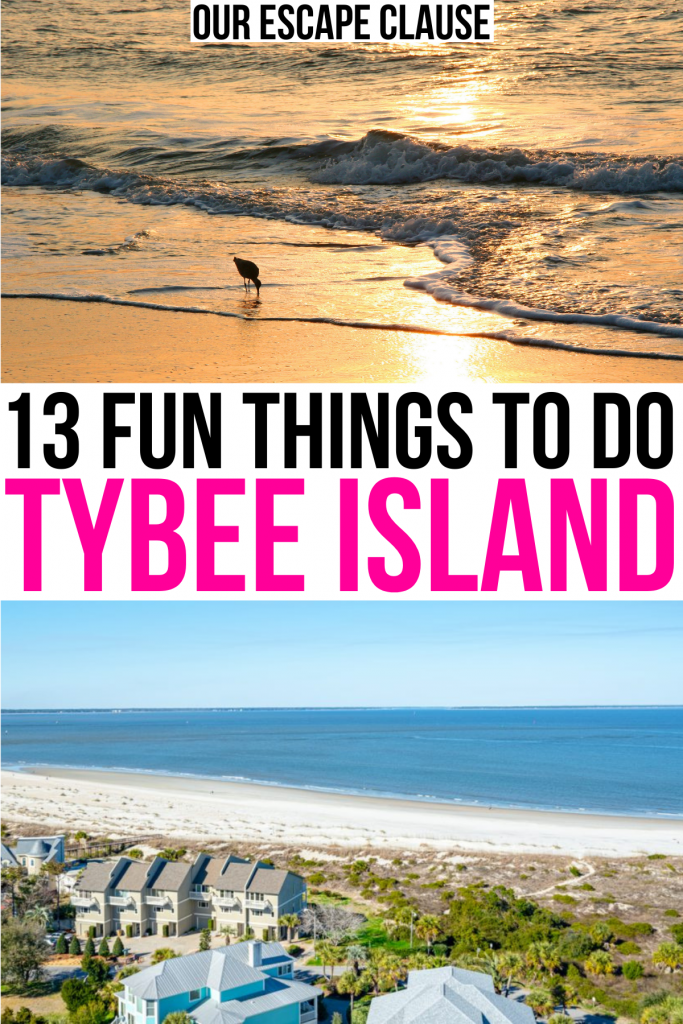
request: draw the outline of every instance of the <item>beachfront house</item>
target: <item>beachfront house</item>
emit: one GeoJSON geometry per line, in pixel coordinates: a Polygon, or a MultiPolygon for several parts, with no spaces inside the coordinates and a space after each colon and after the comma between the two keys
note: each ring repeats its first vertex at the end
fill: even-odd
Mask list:
{"type": "Polygon", "coordinates": [[[261,1024],[306,1024],[317,1020],[320,989],[293,979],[293,961],[279,944],[254,940],[164,961],[122,980],[123,988],[117,995],[119,1006],[116,1024],[162,1024],[168,1013],[185,1010],[197,1024],[234,1024],[254,1020],[261,1024]]]}
{"type": "Polygon", "coordinates": [[[486,974],[448,966],[440,968],[410,971],[406,988],[398,992],[378,997],[372,1000],[367,1024],[403,1024],[408,1020],[413,1024],[472,1024],[534,1024],[535,1016],[531,1008],[522,1002],[496,994],[492,977],[486,974]]]}
{"type": "Polygon", "coordinates": [[[216,932],[228,927],[235,936],[251,935],[266,940],[285,937],[285,929],[278,924],[280,916],[301,913],[306,907],[306,883],[299,875],[258,862],[250,862],[232,855],[225,858],[214,858],[201,853],[193,864],[167,861],[158,856],[150,863],[121,857],[114,861],[92,862],[85,868],[75,887],[71,901],[76,910],[75,927],[77,935],[109,936],[119,933],[129,937],[150,934],[172,936],[207,927],[216,932]]]}
{"type": "Polygon", "coordinates": [[[200,854],[193,867],[190,897],[195,902],[197,927],[206,927],[210,921],[217,931],[228,927],[237,936],[243,936],[249,929],[256,936],[267,940],[286,937],[285,930],[278,923],[280,917],[292,914],[300,915],[307,906],[307,890],[304,878],[290,871],[282,870],[261,862],[250,862],[232,855],[225,859],[200,854]]]}
{"type": "Polygon", "coordinates": [[[64,835],[52,836],[21,838],[16,839],[12,845],[2,843],[1,858],[2,867],[18,867],[25,870],[29,875],[38,875],[45,863],[52,862],[63,863],[65,859],[64,835]]]}

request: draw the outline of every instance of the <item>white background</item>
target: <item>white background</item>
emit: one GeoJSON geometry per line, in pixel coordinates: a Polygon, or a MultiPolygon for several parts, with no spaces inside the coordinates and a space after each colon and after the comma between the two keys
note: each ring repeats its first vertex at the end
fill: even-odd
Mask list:
{"type": "MultiPolygon", "coordinates": [[[[680,410],[681,385],[523,385],[451,384],[425,391],[432,403],[433,455],[429,466],[417,471],[401,467],[393,453],[388,470],[376,470],[366,445],[363,470],[351,468],[348,435],[348,394],[365,391],[374,410],[378,391],[390,393],[391,452],[394,448],[393,413],[397,397],[420,386],[312,385],[191,385],[171,388],[163,385],[3,385],[1,406],[3,477],[76,477],[82,480],[94,521],[107,477],[125,480],[104,552],[102,593],[83,591],[83,553],[65,493],[43,497],[43,591],[23,592],[23,497],[3,495],[2,542],[2,599],[270,599],[587,599],[681,599],[680,571],[663,591],[620,594],[618,587],[618,479],[657,477],[673,490],[676,506],[677,549],[681,541],[680,514],[681,495],[680,426],[675,415],[674,459],[666,469],[654,472],[640,467],[635,454],[635,405],[646,392],[664,391],[680,410]],[[525,594],[519,572],[502,573],[498,592],[431,593],[430,586],[430,478],[450,479],[450,573],[476,573],[481,583],[497,480],[505,476],[526,478],[543,589],[525,594]],[[187,547],[187,570],[183,583],[173,591],[133,593],[131,589],[130,552],[130,477],[161,477],[179,482],[185,493],[185,519],[180,530],[187,547]],[[569,531],[568,592],[551,592],[549,566],[549,509],[551,477],[573,477],[590,528],[590,477],[608,479],[609,552],[607,592],[589,593],[569,531]],[[387,556],[387,572],[398,573],[402,563],[396,551],[374,530],[367,513],[367,496],[374,482],[389,475],[411,479],[421,492],[421,510],[404,510],[398,496],[390,499],[389,513],[419,546],[423,567],[416,586],[402,594],[390,595],[374,587],[367,573],[368,556],[387,556]],[[176,392],[178,445],[175,464],[162,471],[146,468],[139,458],[138,404],[118,407],[117,422],[132,426],[132,438],[117,440],[117,469],[102,469],[102,396],[104,392],[150,392],[154,395],[155,454],[162,452],[163,393],[176,392]],[[254,577],[254,479],[268,476],[305,478],[305,495],[275,498],[276,524],[299,526],[299,543],[276,545],[275,572],[305,574],[304,592],[256,592],[254,577]],[[245,592],[197,593],[194,547],[196,477],[246,477],[246,494],[216,498],[216,523],[240,527],[240,543],[216,545],[215,572],[245,574],[245,592]],[[593,471],[593,394],[599,391],[624,393],[632,403],[632,455],[623,469],[593,471]],[[532,406],[536,395],[559,390],[569,399],[571,414],[571,454],[567,465],[553,472],[536,466],[532,450],[532,406]],[[210,392],[223,394],[223,469],[207,469],[198,435],[195,440],[196,469],[182,469],[182,392],[200,393],[208,419],[210,392]],[[308,394],[323,393],[323,469],[308,469],[308,440],[299,440],[299,469],[283,470],[284,392],[297,392],[299,421],[308,422],[308,394]],[[53,423],[64,418],[63,406],[53,418],[41,415],[45,398],[56,391],[68,391],[80,401],[80,458],[73,468],[62,473],[45,465],[41,445],[54,442],[53,423]],[[359,478],[360,514],[359,592],[339,591],[339,479],[359,478]],[[438,423],[436,408],[442,393],[461,390],[472,400],[473,414],[461,415],[456,405],[450,410],[472,439],[475,454],[467,469],[447,470],[436,459],[436,444],[449,444],[454,455],[459,447],[438,423]],[[269,408],[269,469],[254,470],[254,407],[242,403],[243,392],[280,392],[280,404],[269,408]],[[530,392],[531,404],[519,407],[518,469],[504,469],[504,407],[492,403],[493,392],[530,392]],[[17,414],[7,406],[26,390],[32,395],[32,469],[16,469],[17,414]],[[329,470],[329,393],[345,393],[345,469],[329,470]]],[[[653,502],[641,500],[639,572],[650,572],[654,565],[653,502]]],[[[152,572],[165,571],[165,548],[153,544],[152,572]]],[[[517,551],[510,518],[505,553],[517,551]]],[[[164,517],[163,501],[158,500],[158,521],[164,517]]],[[[417,410],[413,407],[411,424],[417,425],[417,410]]]]}

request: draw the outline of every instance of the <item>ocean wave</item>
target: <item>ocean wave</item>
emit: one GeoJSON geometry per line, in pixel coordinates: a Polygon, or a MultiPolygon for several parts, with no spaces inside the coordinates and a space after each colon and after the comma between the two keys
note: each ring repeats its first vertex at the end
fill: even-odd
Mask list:
{"type": "Polygon", "coordinates": [[[402,184],[448,179],[481,184],[511,184],[515,183],[624,194],[683,191],[683,164],[666,158],[646,159],[591,153],[528,152],[517,149],[490,149],[461,145],[451,148],[422,142],[408,136],[386,131],[370,131],[350,152],[330,158],[326,165],[311,175],[314,182],[354,185],[402,184]]]}
{"type": "MultiPolygon", "coordinates": [[[[521,336],[510,330],[458,332],[410,324],[377,322],[329,317],[264,317],[259,317],[259,322],[286,322],[311,323],[370,330],[381,330],[432,335],[454,338],[479,338],[503,341],[514,345],[557,350],[589,355],[683,361],[683,354],[660,351],[649,351],[594,347],[532,336],[521,336]]],[[[253,321],[242,314],[196,306],[181,306],[127,299],[101,294],[66,292],[3,292],[1,298],[24,299],[42,299],[91,303],[101,303],[187,314],[199,314],[253,321]]],[[[624,329],[643,329],[643,321],[632,321],[628,318],[581,318],[578,313],[575,320],[562,319],[563,315],[516,306],[526,318],[552,320],[556,318],[556,322],[595,322],[624,329]]],[[[494,300],[477,299],[473,296],[462,296],[463,301],[457,304],[477,306],[501,312],[486,304],[494,300]]],[[[664,333],[683,337],[683,328],[671,328],[667,325],[652,324],[644,329],[662,328],[664,333]]],[[[420,287],[420,279],[413,279],[405,283],[410,287],[420,287]]]]}

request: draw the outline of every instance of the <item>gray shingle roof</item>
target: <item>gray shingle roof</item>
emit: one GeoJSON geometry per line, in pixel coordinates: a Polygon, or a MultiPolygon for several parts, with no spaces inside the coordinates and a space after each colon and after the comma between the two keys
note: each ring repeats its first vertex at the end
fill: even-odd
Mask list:
{"type": "Polygon", "coordinates": [[[496,994],[491,977],[482,973],[450,967],[410,972],[406,989],[400,992],[373,999],[367,1024],[533,1024],[535,1018],[532,1009],[524,1004],[496,994]]]}
{"type": "Polygon", "coordinates": [[[61,836],[51,836],[49,837],[34,837],[17,840],[14,846],[14,850],[17,854],[26,855],[48,860],[53,859],[56,854],[60,841],[65,837],[61,836]]]}
{"type": "MultiPolygon", "coordinates": [[[[124,986],[136,997],[155,1000],[207,987],[221,991],[263,980],[265,976],[262,971],[248,963],[249,949],[254,943],[247,942],[167,960],[141,971],[123,980],[124,986]]],[[[265,966],[278,961],[291,961],[279,943],[262,943],[262,952],[265,966]]]]}
{"type": "Polygon", "coordinates": [[[109,885],[113,876],[114,880],[120,871],[121,859],[116,861],[92,862],[88,863],[76,885],[76,890],[101,893],[105,891],[109,885]]]}
{"type": "Polygon", "coordinates": [[[289,874],[286,870],[259,867],[255,873],[254,877],[248,885],[248,892],[261,892],[270,895],[275,895],[280,892],[289,874]]]}
{"type": "Polygon", "coordinates": [[[182,862],[162,862],[159,866],[150,876],[148,883],[150,887],[170,891],[177,892],[188,876],[192,869],[190,865],[182,862]]]}
{"type": "Polygon", "coordinates": [[[148,874],[150,870],[150,864],[147,863],[124,859],[125,866],[123,871],[116,879],[116,888],[129,891],[140,892],[146,887],[148,874]]]}
{"type": "Polygon", "coordinates": [[[245,888],[255,865],[251,863],[238,863],[233,861],[229,863],[218,879],[213,883],[216,887],[224,890],[243,891],[245,888]]]}
{"type": "Polygon", "coordinates": [[[8,862],[13,866],[18,866],[18,862],[12,850],[3,843],[1,843],[2,851],[1,855],[3,863],[8,862]]]}

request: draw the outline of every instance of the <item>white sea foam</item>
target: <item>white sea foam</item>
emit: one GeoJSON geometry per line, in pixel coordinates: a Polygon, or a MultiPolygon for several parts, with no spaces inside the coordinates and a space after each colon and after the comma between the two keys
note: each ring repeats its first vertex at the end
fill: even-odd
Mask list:
{"type": "Polygon", "coordinates": [[[473,183],[498,184],[523,183],[591,191],[605,191],[629,194],[658,191],[683,191],[683,164],[666,160],[646,160],[594,154],[559,154],[539,152],[531,154],[521,150],[485,149],[464,145],[448,148],[431,146],[410,137],[376,130],[367,134],[352,151],[330,159],[325,166],[311,175],[315,182],[356,185],[395,184],[450,179],[473,183]]]}

